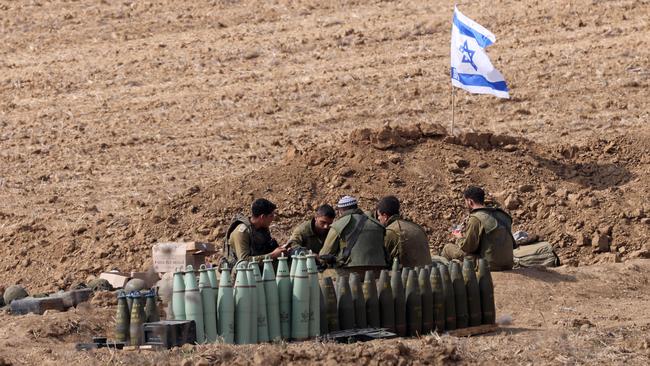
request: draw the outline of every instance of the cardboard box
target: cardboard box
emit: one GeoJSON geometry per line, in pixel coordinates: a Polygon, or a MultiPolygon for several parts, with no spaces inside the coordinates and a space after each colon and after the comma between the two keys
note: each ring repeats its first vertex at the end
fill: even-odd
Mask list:
{"type": "Polygon", "coordinates": [[[124,273],[115,271],[109,272],[104,272],[100,274],[99,278],[107,280],[111,285],[115,289],[123,288],[130,278],[128,273],[124,273]]]}
{"type": "Polygon", "coordinates": [[[152,254],[154,271],[160,273],[173,272],[179,268],[184,268],[188,265],[192,265],[196,270],[200,265],[205,263],[205,257],[215,253],[214,247],[211,243],[191,242],[167,242],[155,244],[152,249],[152,254]]]}

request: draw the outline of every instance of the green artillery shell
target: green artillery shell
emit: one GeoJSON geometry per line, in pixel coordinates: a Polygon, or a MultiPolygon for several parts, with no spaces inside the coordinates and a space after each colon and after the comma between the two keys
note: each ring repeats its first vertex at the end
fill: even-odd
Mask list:
{"type": "MultiPolygon", "coordinates": [[[[215,310],[218,302],[218,298],[219,282],[217,277],[216,268],[211,266],[207,269],[208,276],[215,298],[214,297],[215,308],[215,310]]],[[[216,320],[218,324],[218,316],[216,320]]]]}
{"type": "Polygon", "coordinates": [[[447,265],[441,264],[438,266],[441,277],[442,288],[444,296],[445,312],[445,330],[452,330],[456,329],[456,310],[454,290],[449,273],[447,265]]]}
{"type": "Polygon", "coordinates": [[[252,262],[248,264],[247,275],[250,291],[251,309],[250,320],[251,318],[250,325],[251,328],[250,333],[251,343],[258,343],[257,319],[258,311],[258,304],[257,283],[253,269],[251,265],[257,265],[257,263],[252,262]]]}
{"type": "Polygon", "coordinates": [[[379,299],[377,291],[377,286],[374,277],[374,272],[370,270],[365,272],[365,276],[363,286],[363,296],[365,301],[366,309],[366,318],[368,327],[372,327],[377,328],[381,327],[380,312],[379,303],[379,299]]]}
{"type": "Polygon", "coordinates": [[[115,338],[117,342],[125,342],[129,339],[130,325],[130,314],[128,310],[128,306],[126,300],[126,295],[123,291],[119,291],[118,295],[115,333],[115,338]]]}
{"type": "Polygon", "coordinates": [[[248,280],[247,268],[248,262],[240,262],[237,266],[234,292],[235,306],[235,344],[251,344],[251,320],[252,306],[251,289],[248,280]]]}
{"type": "Polygon", "coordinates": [[[366,311],[365,300],[363,295],[363,291],[359,276],[357,273],[350,273],[349,282],[352,298],[354,305],[355,328],[367,328],[366,311]]]}
{"type": "Polygon", "coordinates": [[[306,263],[309,280],[310,297],[309,312],[309,328],[308,333],[310,338],[320,335],[320,288],[318,278],[318,271],[314,254],[308,254],[306,257],[306,263]]]}
{"type": "Polygon", "coordinates": [[[294,277],[293,290],[292,288],[291,338],[295,340],[306,340],[309,336],[309,311],[310,299],[309,278],[306,263],[306,257],[302,255],[297,257],[297,263],[294,277]]]}
{"type": "Polygon", "coordinates": [[[343,275],[338,277],[336,282],[337,288],[337,307],[340,330],[354,329],[355,325],[355,318],[354,305],[349,284],[348,277],[343,275]]]}
{"type": "Polygon", "coordinates": [[[394,300],[395,314],[395,327],[396,333],[400,336],[406,336],[407,332],[406,317],[406,305],[405,292],[402,281],[400,273],[394,270],[391,274],[391,280],[390,282],[394,300]]]}
{"type": "Polygon", "coordinates": [[[144,308],[142,303],[142,299],[140,291],[130,293],[133,300],[131,312],[130,316],[129,335],[130,341],[130,345],[134,346],[138,346],[144,344],[144,327],[145,317],[144,308]]]}
{"type": "Polygon", "coordinates": [[[127,305],[129,313],[130,314],[132,309],[133,299],[131,295],[131,293],[127,293],[126,298],[127,305]]]}
{"type": "Polygon", "coordinates": [[[200,344],[205,342],[204,322],[202,300],[196,280],[193,267],[188,265],[184,276],[185,286],[185,308],[186,320],[194,320],[196,327],[196,341],[200,344]]]}
{"type": "Polygon", "coordinates": [[[173,273],[173,282],[172,305],[173,319],[178,320],[186,320],[185,311],[185,286],[183,278],[184,273],[182,271],[178,271],[173,273]]]}
{"type": "Polygon", "coordinates": [[[253,271],[256,282],[257,298],[257,312],[256,316],[257,332],[257,336],[258,342],[269,342],[269,336],[267,311],[266,296],[264,285],[259,269],[259,265],[256,263],[251,263],[249,266],[253,271]]]}
{"type": "Polygon", "coordinates": [[[264,260],[264,265],[262,277],[266,299],[267,318],[269,338],[272,341],[281,339],[280,311],[278,287],[276,281],[273,265],[273,260],[267,256],[264,260]]]}
{"type": "Polygon", "coordinates": [[[380,320],[382,328],[388,328],[388,331],[395,332],[395,303],[391,286],[389,276],[389,272],[386,270],[382,270],[379,279],[377,286],[379,294],[380,320]]]}
{"type": "Polygon", "coordinates": [[[482,320],[482,324],[494,324],[496,319],[493,283],[488,262],[484,259],[479,259],[479,265],[478,280],[481,300],[482,320]]]}
{"type": "Polygon", "coordinates": [[[293,255],[292,257],[291,255],[290,272],[290,277],[291,283],[293,286],[295,273],[298,262],[297,258],[299,257],[297,255],[293,255]]]}
{"type": "Polygon", "coordinates": [[[416,336],[422,333],[422,298],[419,287],[417,271],[415,270],[409,270],[406,291],[406,311],[407,333],[410,336],[416,336]]]}
{"type": "Polygon", "coordinates": [[[207,343],[214,343],[217,338],[216,308],[214,300],[215,298],[213,289],[210,282],[208,272],[205,265],[201,265],[199,273],[199,289],[201,297],[204,323],[204,332],[207,343]]]}
{"type": "Polygon", "coordinates": [[[218,335],[223,338],[224,343],[229,344],[233,344],[235,340],[235,306],[234,293],[231,278],[231,272],[226,262],[221,270],[221,278],[219,282],[219,292],[217,305],[218,321],[218,335]]]}
{"type": "Polygon", "coordinates": [[[331,277],[324,277],[321,281],[321,292],[324,297],[326,317],[327,319],[327,327],[329,332],[332,332],[340,330],[338,320],[338,314],[337,295],[334,286],[334,284],[331,277]]]}
{"type": "Polygon", "coordinates": [[[473,261],[469,258],[465,258],[463,263],[462,272],[467,294],[469,317],[469,326],[476,326],[481,325],[482,316],[481,312],[480,293],[475,271],[474,270],[475,266],[473,261]]]}
{"type": "Polygon", "coordinates": [[[160,320],[159,308],[158,309],[155,289],[152,289],[145,294],[145,322],[156,322],[160,320]]]}
{"type": "Polygon", "coordinates": [[[278,267],[276,276],[276,280],[278,288],[281,333],[282,339],[289,339],[291,336],[291,317],[292,289],[288,264],[288,258],[283,255],[279,259],[278,267]]]}
{"type": "Polygon", "coordinates": [[[326,299],[326,294],[323,292],[324,290],[319,281],[319,305],[320,331],[320,335],[324,335],[329,333],[328,324],[328,319],[327,315],[328,315],[326,299]]]}
{"type": "Polygon", "coordinates": [[[460,264],[456,261],[451,261],[450,275],[455,296],[456,316],[456,326],[458,329],[467,327],[469,323],[469,318],[467,298],[467,294],[462,274],[462,270],[460,264]]]}
{"type": "Polygon", "coordinates": [[[433,294],[434,318],[434,323],[436,331],[440,333],[445,329],[445,296],[443,291],[442,280],[438,267],[434,266],[433,265],[430,277],[430,281],[433,294]]]}
{"type": "Polygon", "coordinates": [[[406,288],[408,277],[409,271],[410,273],[411,268],[407,267],[403,267],[401,273],[401,275],[402,285],[404,289],[406,288]]]}
{"type": "Polygon", "coordinates": [[[395,272],[399,271],[399,263],[398,258],[394,258],[393,260],[392,267],[392,271],[395,272]]]}
{"type": "Polygon", "coordinates": [[[420,270],[418,278],[421,293],[422,303],[422,334],[428,334],[432,332],[433,328],[434,317],[433,296],[429,275],[429,270],[425,267],[420,270]]]}

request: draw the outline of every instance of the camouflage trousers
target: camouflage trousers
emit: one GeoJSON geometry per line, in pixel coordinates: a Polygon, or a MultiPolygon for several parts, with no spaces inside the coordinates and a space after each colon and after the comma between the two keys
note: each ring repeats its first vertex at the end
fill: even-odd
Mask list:
{"type": "Polygon", "coordinates": [[[457,259],[462,261],[465,256],[467,255],[458,245],[454,244],[446,244],[443,248],[441,254],[441,255],[449,260],[457,259]]]}

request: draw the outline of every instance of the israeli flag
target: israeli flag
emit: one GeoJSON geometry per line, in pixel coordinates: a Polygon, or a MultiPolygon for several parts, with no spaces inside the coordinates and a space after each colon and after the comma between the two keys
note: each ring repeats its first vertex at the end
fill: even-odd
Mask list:
{"type": "Polygon", "coordinates": [[[472,93],[489,94],[502,98],[509,98],[508,88],[504,78],[500,72],[496,70],[485,52],[485,48],[497,41],[495,35],[485,28],[464,15],[456,7],[454,11],[451,40],[451,73],[452,85],[463,89],[472,93]]]}

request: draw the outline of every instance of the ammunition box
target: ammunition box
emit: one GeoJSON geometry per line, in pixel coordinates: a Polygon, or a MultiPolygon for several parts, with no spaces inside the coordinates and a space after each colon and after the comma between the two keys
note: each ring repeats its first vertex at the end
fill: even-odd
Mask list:
{"type": "Polygon", "coordinates": [[[192,344],[196,343],[196,326],[194,321],[190,320],[166,320],[162,321],[154,322],[144,324],[144,334],[145,344],[170,348],[177,346],[181,346],[188,343],[192,344]]]}

